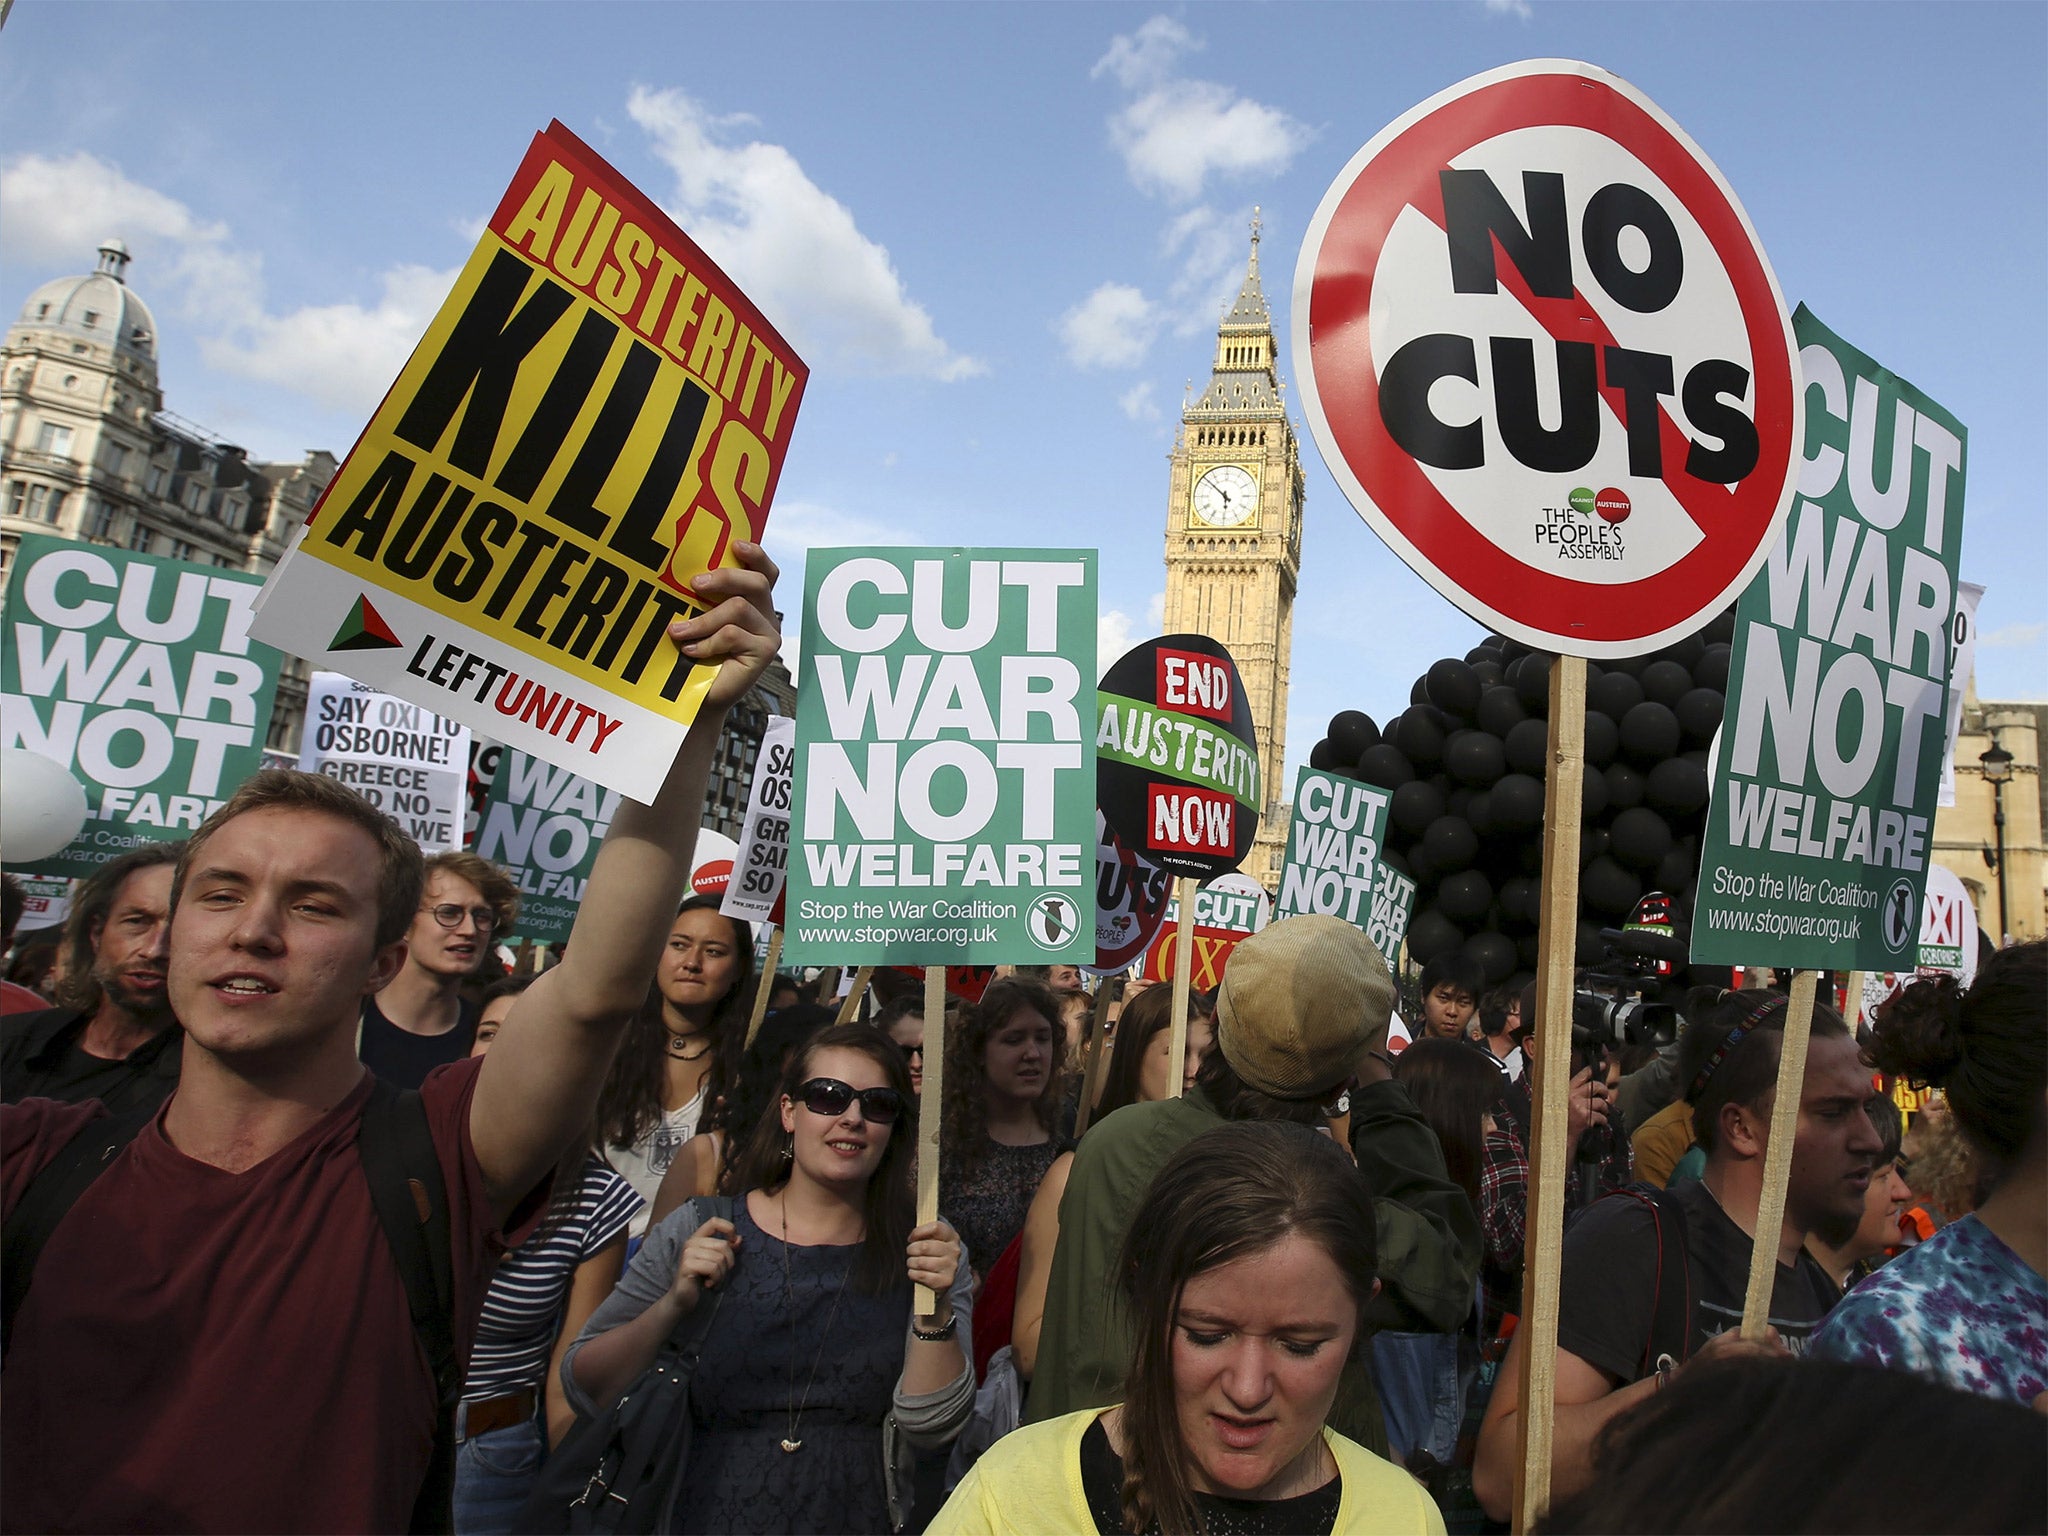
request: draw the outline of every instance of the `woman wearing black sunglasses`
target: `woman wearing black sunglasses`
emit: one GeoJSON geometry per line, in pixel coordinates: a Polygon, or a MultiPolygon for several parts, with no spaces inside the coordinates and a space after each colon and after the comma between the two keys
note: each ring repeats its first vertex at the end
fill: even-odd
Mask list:
{"type": "Polygon", "coordinates": [[[947,1444],[971,1411],[975,1381],[961,1342],[970,1335],[971,1279],[959,1239],[943,1220],[912,1229],[915,1107],[904,1057],[888,1039],[865,1025],[822,1030],[788,1065],[778,1101],[758,1125],[742,1159],[731,1221],[713,1218],[693,1199],[652,1228],[618,1288],[593,1317],[563,1363],[564,1383],[579,1412],[593,1412],[625,1391],[700,1306],[715,1306],[691,1384],[693,1438],[677,1504],[677,1529],[686,1532],[882,1532],[900,1528],[911,1500],[911,1452],[947,1444]],[[928,1284],[940,1297],[934,1316],[911,1316],[912,1283],[928,1284]]]}

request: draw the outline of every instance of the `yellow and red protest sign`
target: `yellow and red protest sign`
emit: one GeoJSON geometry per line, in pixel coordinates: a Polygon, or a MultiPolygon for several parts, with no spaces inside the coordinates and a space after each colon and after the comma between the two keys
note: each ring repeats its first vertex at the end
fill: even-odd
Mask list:
{"type": "Polygon", "coordinates": [[[535,141],[448,298],[265,590],[252,634],[324,667],[339,670],[631,797],[652,798],[712,679],[665,639],[667,625],[702,608],[688,582],[700,572],[734,563],[733,543],[760,539],[808,372],[789,344],[688,236],[572,133],[554,122],[535,141]]]}

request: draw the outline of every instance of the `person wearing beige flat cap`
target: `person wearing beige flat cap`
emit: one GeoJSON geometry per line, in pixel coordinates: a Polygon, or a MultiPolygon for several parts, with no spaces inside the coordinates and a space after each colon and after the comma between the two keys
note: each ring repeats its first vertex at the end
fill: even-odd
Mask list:
{"type": "Polygon", "coordinates": [[[1033,1422],[1120,1401],[1130,1344],[1127,1321],[1106,1300],[1117,1290],[1113,1268],[1128,1225],[1156,1174],[1185,1143],[1224,1122],[1263,1119],[1322,1126],[1349,1091],[1351,1149],[1375,1196],[1380,1292],[1369,1306],[1328,1420],[1332,1428],[1383,1455],[1388,1442],[1368,1367],[1371,1330],[1450,1331],[1468,1314],[1481,1251],[1481,1233],[1469,1199],[1448,1176],[1440,1148],[1402,1086],[1392,1080],[1384,1048],[1396,991],[1385,962],[1360,930],[1331,916],[1303,915],[1282,919],[1240,943],[1230,957],[1218,997],[1216,1047],[1185,1097],[1127,1106],[1092,1127],[1077,1150],[1060,1211],[1060,1227],[1044,1301],[1044,1319],[1025,1418],[1033,1422]]]}

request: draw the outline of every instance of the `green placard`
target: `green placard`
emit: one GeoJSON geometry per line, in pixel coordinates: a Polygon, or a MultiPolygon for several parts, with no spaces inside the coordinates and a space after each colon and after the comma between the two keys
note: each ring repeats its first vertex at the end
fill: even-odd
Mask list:
{"type": "Polygon", "coordinates": [[[188,837],[262,762],[282,655],[247,635],[261,577],[40,535],[21,537],[6,586],[5,644],[0,646],[0,744],[37,752],[69,768],[86,789],[90,814],[83,830],[65,850],[27,867],[42,874],[84,876],[133,847],[188,837]]]}
{"type": "Polygon", "coordinates": [[[511,747],[502,748],[488,797],[478,824],[473,852],[505,868],[522,892],[517,937],[543,943],[567,941],[599,847],[622,796],[511,747]]]}
{"type": "Polygon", "coordinates": [[[1943,407],[1827,330],[1802,306],[1795,318],[1807,394],[1807,441],[1799,495],[1779,544],[1738,604],[1725,718],[1702,856],[1690,951],[1695,962],[1873,970],[1910,969],[1915,956],[1944,742],[1951,627],[1963,526],[1966,431],[1943,407]]]}
{"type": "Polygon", "coordinates": [[[807,564],[796,742],[795,813],[786,897],[787,959],[793,963],[983,964],[1094,961],[1095,754],[1092,726],[1097,615],[1094,551],[858,548],[811,551],[807,564]]]}
{"type": "Polygon", "coordinates": [[[1393,792],[1305,766],[1299,770],[1276,916],[1282,918],[1311,912],[1339,917],[1364,931],[1393,969],[1411,917],[1417,890],[1415,881],[1383,861],[1386,819],[1393,792]]]}

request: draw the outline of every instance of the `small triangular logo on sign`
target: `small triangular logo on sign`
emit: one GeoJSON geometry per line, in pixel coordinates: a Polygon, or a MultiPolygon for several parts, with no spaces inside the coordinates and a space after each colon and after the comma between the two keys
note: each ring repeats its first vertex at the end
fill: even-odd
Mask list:
{"type": "Polygon", "coordinates": [[[403,643],[364,595],[359,595],[328,649],[332,651],[361,651],[402,647],[403,643]]]}

